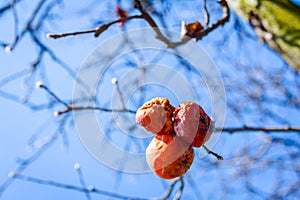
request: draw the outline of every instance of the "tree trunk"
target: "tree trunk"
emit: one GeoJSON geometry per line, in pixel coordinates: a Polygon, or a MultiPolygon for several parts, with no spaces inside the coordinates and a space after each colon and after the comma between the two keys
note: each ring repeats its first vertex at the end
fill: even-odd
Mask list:
{"type": "Polygon", "coordinates": [[[274,50],[281,54],[287,63],[296,69],[300,74],[300,7],[292,3],[288,0],[278,0],[274,1],[266,0],[228,0],[229,6],[239,15],[247,19],[254,28],[257,34],[274,50]]]}

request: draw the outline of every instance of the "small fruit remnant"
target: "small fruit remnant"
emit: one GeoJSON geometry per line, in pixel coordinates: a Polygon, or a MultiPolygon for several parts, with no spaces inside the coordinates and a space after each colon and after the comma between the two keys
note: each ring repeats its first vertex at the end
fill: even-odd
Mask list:
{"type": "MultiPolygon", "coordinates": [[[[123,9],[118,5],[117,5],[116,9],[116,13],[120,20],[121,19],[129,17],[128,16],[128,15],[127,11],[123,9]]],[[[121,22],[120,21],[119,25],[123,26],[124,24],[127,20],[125,20],[121,22]]]]}
{"type": "Polygon", "coordinates": [[[175,108],[171,105],[168,99],[164,98],[155,98],[150,101],[147,102],[139,108],[136,114],[136,122],[150,132],[157,135],[162,134],[173,132],[173,121],[172,123],[173,112],[175,108]]]}
{"type": "Polygon", "coordinates": [[[146,150],[146,159],[148,164],[153,171],[160,177],[166,179],[170,179],[175,178],[181,176],[185,174],[192,164],[194,159],[194,152],[193,148],[175,135],[173,134],[167,134],[163,135],[159,135],[154,138],[148,146],[146,150]]]}
{"type": "Polygon", "coordinates": [[[187,24],[183,21],[182,20],[181,31],[181,38],[182,38],[186,37],[184,36],[195,37],[195,35],[204,29],[204,28],[199,21],[198,21],[191,23],[187,24]]]}
{"type": "Polygon", "coordinates": [[[181,137],[187,142],[191,144],[195,147],[199,147],[203,145],[209,139],[213,132],[214,124],[212,120],[205,112],[201,106],[196,103],[192,102],[184,102],[178,106],[174,112],[174,130],[177,136],[181,137]]]}

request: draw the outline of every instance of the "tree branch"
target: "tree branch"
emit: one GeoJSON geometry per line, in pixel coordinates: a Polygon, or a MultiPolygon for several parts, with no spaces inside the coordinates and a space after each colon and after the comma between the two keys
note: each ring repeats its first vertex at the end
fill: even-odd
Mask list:
{"type": "Polygon", "coordinates": [[[203,0],[203,8],[205,12],[205,25],[208,26],[209,25],[210,17],[207,7],[207,1],[205,0],[203,0]]]}
{"type": "MultiPolygon", "coordinates": [[[[56,39],[64,37],[91,33],[95,33],[94,36],[97,37],[111,26],[114,24],[128,21],[132,19],[138,19],[138,18],[146,20],[148,24],[152,27],[156,34],[156,37],[167,45],[168,48],[174,48],[181,45],[185,44],[193,38],[197,40],[201,39],[217,28],[217,27],[222,26],[228,21],[229,21],[229,17],[230,15],[228,6],[226,1],[224,0],[218,0],[221,5],[223,12],[223,17],[215,23],[210,26],[206,29],[200,30],[202,31],[197,32],[193,35],[185,37],[182,38],[181,41],[174,42],[170,41],[166,36],[165,37],[158,27],[156,23],[153,19],[143,7],[143,6],[140,0],[134,0],[134,7],[140,11],[142,15],[136,15],[124,18],[119,19],[109,23],[103,25],[95,29],[65,33],[57,34],[47,34],[47,37],[56,39]]],[[[207,14],[208,16],[208,12],[206,9],[207,14]]],[[[209,18],[206,19],[209,20],[209,18]]],[[[209,22],[208,20],[207,23],[209,22]]]]}
{"type": "Polygon", "coordinates": [[[22,1],[20,0],[16,0],[12,3],[10,2],[8,3],[4,6],[0,8],[0,16],[10,9],[16,4],[22,1]]]}
{"type": "Polygon", "coordinates": [[[220,132],[226,132],[230,133],[241,132],[255,131],[270,132],[300,132],[300,127],[292,127],[288,126],[280,127],[256,127],[245,126],[241,127],[231,127],[219,128],[215,128],[215,130],[213,131],[220,132]]]}
{"type": "Polygon", "coordinates": [[[216,22],[214,23],[206,29],[195,34],[195,36],[191,36],[197,40],[197,41],[201,39],[217,28],[224,25],[225,23],[229,21],[230,15],[230,13],[228,5],[226,1],[224,0],[219,0],[219,2],[221,5],[223,12],[223,17],[216,22]]]}
{"type": "MultiPolygon", "coordinates": [[[[43,89],[59,103],[65,106],[66,108],[65,110],[56,112],[57,113],[54,114],[59,115],[73,111],[93,110],[97,110],[107,112],[128,112],[134,114],[137,112],[135,110],[131,110],[124,107],[123,109],[110,109],[101,107],[87,106],[74,106],[70,104],[69,104],[62,100],[47,87],[40,82],[37,82],[35,86],[43,89]]],[[[231,133],[240,132],[256,131],[269,132],[300,132],[300,127],[293,127],[289,126],[279,127],[257,127],[243,126],[241,127],[235,127],[215,128],[214,131],[217,132],[227,132],[233,134],[231,133]]]]}
{"type": "MultiPolygon", "coordinates": [[[[176,179],[172,182],[171,183],[163,196],[164,197],[158,198],[161,200],[168,200],[170,197],[174,189],[176,184],[179,183],[180,183],[180,187],[177,192],[178,195],[180,192],[181,191],[182,192],[184,186],[183,177],[180,177],[176,179]]],[[[180,199],[181,194],[177,196],[179,196],[180,199]]]]}
{"type": "Polygon", "coordinates": [[[67,113],[71,111],[78,111],[91,110],[95,110],[107,112],[122,112],[126,113],[126,112],[134,114],[137,112],[129,109],[124,108],[126,109],[110,109],[101,107],[85,106],[77,106],[67,105],[67,108],[65,110],[56,112],[55,115],[61,115],[67,113]]]}
{"type": "Polygon", "coordinates": [[[88,186],[88,188],[83,188],[75,185],[71,185],[54,181],[50,180],[45,180],[38,178],[33,177],[20,174],[16,173],[14,173],[13,175],[12,173],[12,178],[21,180],[38,184],[51,186],[64,189],[67,189],[80,192],[87,193],[93,193],[111,197],[118,199],[130,199],[145,200],[144,198],[134,197],[127,196],[115,193],[116,192],[110,192],[98,189],[93,186],[88,186]]]}
{"type": "Polygon", "coordinates": [[[109,23],[101,25],[100,27],[94,29],[82,31],[71,32],[67,33],[55,34],[51,34],[53,33],[47,34],[48,39],[49,38],[58,39],[64,37],[80,35],[84,34],[95,33],[94,36],[97,37],[102,33],[108,29],[109,27],[113,25],[121,22],[125,22],[130,20],[133,19],[142,18],[141,14],[128,17],[119,19],[109,23]]]}

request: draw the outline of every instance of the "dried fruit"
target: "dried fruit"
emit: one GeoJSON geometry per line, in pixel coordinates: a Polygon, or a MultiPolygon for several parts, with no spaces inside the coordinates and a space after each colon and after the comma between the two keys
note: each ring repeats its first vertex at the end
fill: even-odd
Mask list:
{"type": "MultiPolygon", "coordinates": [[[[118,14],[119,19],[126,18],[128,17],[128,15],[127,11],[123,9],[118,5],[117,4],[116,11],[117,16],[118,14]]],[[[120,22],[119,25],[123,26],[124,24],[127,20],[120,22]]]]}
{"type": "Polygon", "coordinates": [[[194,37],[195,35],[196,34],[203,30],[204,27],[203,27],[199,21],[197,21],[192,23],[186,24],[183,20],[181,27],[181,38],[186,37],[184,36],[194,37]]]}
{"type": "Polygon", "coordinates": [[[195,147],[200,147],[209,139],[212,134],[214,126],[214,122],[205,112],[201,106],[196,103],[192,102],[184,102],[177,107],[174,112],[174,130],[177,136],[182,138],[191,145],[195,147]]]}
{"type": "Polygon", "coordinates": [[[151,142],[148,146],[146,150],[146,159],[148,164],[153,171],[160,177],[166,179],[170,179],[175,178],[181,176],[185,174],[192,164],[194,159],[194,152],[193,148],[180,138],[173,134],[167,134],[163,135],[157,135],[151,142]]]}
{"type": "Polygon", "coordinates": [[[139,108],[136,114],[136,122],[147,130],[157,135],[156,136],[147,147],[146,152],[146,159],[149,166],[159,177],[166,179],[172,179],[184,175],[193,163],[194,155],[193,147],[200,147],[209,139],[212,134],[214,126],[214,122],[197,103],[189,102],[182,103],[175,109],[166,98],[154,98],[139,108]]]}
{"type": "Polygon", "coordinates": [[[136,114],[136,122],[143,127],[148,131],[153,133],[154,134],[166,134],[172,132],[173,132],[173,121],[172,123],[173,112],[175,109],[170,103],[168,99],[164,98],[155,98],[150,101],[146,102],[143,106],[139,108],[136,114]]]}

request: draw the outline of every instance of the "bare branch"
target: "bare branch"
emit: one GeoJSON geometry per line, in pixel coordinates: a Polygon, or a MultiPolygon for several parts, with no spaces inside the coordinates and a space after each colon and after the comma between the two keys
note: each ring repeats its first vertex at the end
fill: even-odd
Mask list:
{"type": "Polygon", "coordinates": [[[95,37],[97,37],[103,32],[109,28],[110,26],[114,24],[128,21],[132,19],[142,18],[142,16],[140,15],[136,15],[128,17],[124,18],[121,18],[115,21],[111,22],[107,24],[105,24],[100,27],[96,29],[95,33],[95,37]]]}
{"type": "Polygon", "coordinates": [[[119,194],[112,192],[105,191],[94,187],[95,186],[88,186],[88,188],[83,188],[75,185],[71,185],[54,181],[50,180],[46,180],[29,176],[23,175],[18,173],[14,173],[12,177],[12,178],[21,180],[34,183],[56,187],[80,192],[85,192],[98,194],[111,197],[118,199],[123,199],[127,200],[130,199],[143,200],[147,200],[144,198],[136,197],[132,197],[119,194]]]}
{"type": "Polygon", "coordinates": [[[50,38],[56,39],[69,36],[72,36],[84,34],[92,33],[96,32],[97,29],[92,29],[90,30],[81,31],[75,32],[66,33],[56,34],[50,34],[52,33],[47,34],[47,37],[50,38]]]}
{"type": "Polygon", "coordinates": [[[207,1],[205,0],[203,0],[203,8],[205,12],[205,25],[208,26],[210,21],[210,17],[207,7],[207,1]]]}
{"type": "Polygon", "coordinates": [[[180,186],[175,195],[174,199],[177,200],[181,199],[184,188],[184,184],[183,177],[180,177],[179,181],[180,179],[180,186]]]}
{"type": "Polygon", "coordinates": [[[179,190],[177,192],[180,199],[181,194],[178,194],[182,192],[184,186],[183,177],[180,177],[176,179],[172,182],[170,184],[168,188],[163,196],[163,197],[160,198],[160,200],[165,200],[169,199],[174,189],[176,184],[179,183],[181,184],[179,190]]]}
{"type": "Polygon", "coordinates": [[[46,86],[41,83],[38,82],[36,85],[36,86],[41,88],[43,89],[51,96],[59,103],[67,107],[68,107],[68,104],[62,100],[55,94],[46,86]]]}
{"type": "Polygon", "coordinates": [[[135,16],[125,17],[127,18],[122,18],[106,24],[104,24],[101,26],[97,28],[89,30],[81,31],[71,32],[67,33],[55,34],[47,34],[48,39],[49,38],[58,39],[64,37],[80,35],[85,34],[94,33],[95,37],[98,37],[102,32],[106,31],[109,27],[113,25],[121,22],[125,22],[130,20],[133,19],[142,18],[142,16],[140,15],[133,15],[135,16]]]}
{"type": "Polygon", "coordinates": [[[78,111],[91,110],[95,110],[107,112],[122,112],[126,113],[126,112],[134,114],[137,112],[132,110],[126,109],[111,109],[99,107],[87,106],[83,107],[79,106],[76,106],[68,105],[66,109],[65,110],[56,112],[56,115],[61,115],[67,113],[71,111],[78,111]]]}
{"type": "MultiPolygon", "coordinates": [[[[78,175],[80,183],[82,187],[83,188],[87,188],[86,181],[85,183],[84,177],[82,172],[81,167],[79,163],[76,163],[74,166],[74,168],[76,171],[78,175]]],[[[90,191],[88,190],[89,191],[84,190],[85,195],[87,200],[91,200],[90,191]]]]}
{"type": "MultiPolygon", "coordinates": [[[[20,39],[24,37],[24,36],[31,28],[32,24],[38,13],[39,12],[46,1],[45,0],[41,0],[36,7],[32,13],[26,24],[23,29],[22,29],[20,33],[16,33],[16,35],[14,40],[11,45],[10,43],[8,50],[12,51],[20,40],[20,39]]],[[[15,22],[17,19],[16,17],[15,22]]]]}
{"type": "Polygon", "coordinates": [[[20,160],[18,163],[18,166],[15,171],[10,173],[8,178],[0,185],[0,198],[5,191],[14,181],[15,180],[14,177],[18,174],[22,173],[22,172],[42,155],[46,152],[45,151],[49,149],[54,143],[57,139],[59,135],[63,133],[64,131],[66,120],[66,118],[64,118],[62,122],[53,134],[49,137],[47,139],[29,158],[20,160]]]}
{"type": "Polygon", "coordinates": [[[4,15],[4,11],[5,12],[12,8],[12,6],[13,6],[17,3],[21,2],[23,0],[15,0],[13,4],[12,3],[8,3],[4,6],[1,8],[0,9],[0,17],[3,13],[4,15]]]}
{"type": "Polygon", "coordinates": [[[167,37],[163,35],[155,21],[153,19],[143,7],[142,3],[138,0],[134,0],[134,7],[138,9],[141,13],[141,15],[136,15],[124,18],[119,19],[109,23],[103,25],[98,28],[84,31],[79,31],[67,33],[55,34],[47,34],[47,37],[56,39],[64,37],[91,33],[95,33],[95,37],[97,37],[102,33],[107,30],[110,26],[117,23],[124,22],[128,21],[132,19],[141,18],[147,21],[148,23],[153,29],[156,33],[156,37],[167,45],[168,48],[174,48],[181,45],[185,44],[193,38],[197,40],[199,40],[203,38],[203,37],[207,35],[215,29],[220,26],[223,26],[229,19],[230,14],[227,2],[225,0],[221,0],[219,1],[222,7],[224,13],[222,18],[218,21],[210,26],[206,29],[204,29],[188,37],[183,37],[181,41],[175,42],[170,41],[167,37]]]}
{"type": "Polygon", "coordinates": [[[195,34],[195,36],[191,36],[197,40],[199,40],[201,39],[217,28],[224,25],[225,23],[229,21],[230,15],[230,13],[228,5],[226,1],[227,0],[219,0],[219,2],[221,5],[223,12],[223,17],[221,19],[214,23],[206,29],[205,29],[202,31],[195,34]]]}
{"type": "Polygon", "coordinates": [[[38,87],[44,89],[49,95],[55,99],[55,101],[65,106],[66,108],[65,110],[61,111],[55,112],[55,115],[61,115],[67,113],[71,111],[78,111],[91,110],[95,110],[107,112],[126,112],[134,114],[137,112],[126,108],[120,109],[111,109],[99,107],[89,106],[74,106],[71,104],[69,104],[61,99],[53,92],[46,86],[39,82],[36,83],[36,87],[38,87]]]}
{"type": "Polygon", "coordinates": [[[256,127],[242,126],[244,127],[229,128],[231,127],[223,128],[216,128],[215,131],[218,132],[226,132],[230,133],[241,132],[254,131],[271,132],[300,132],[300,127],[292,127],[288,126],[280,127],[256,127]]]}

